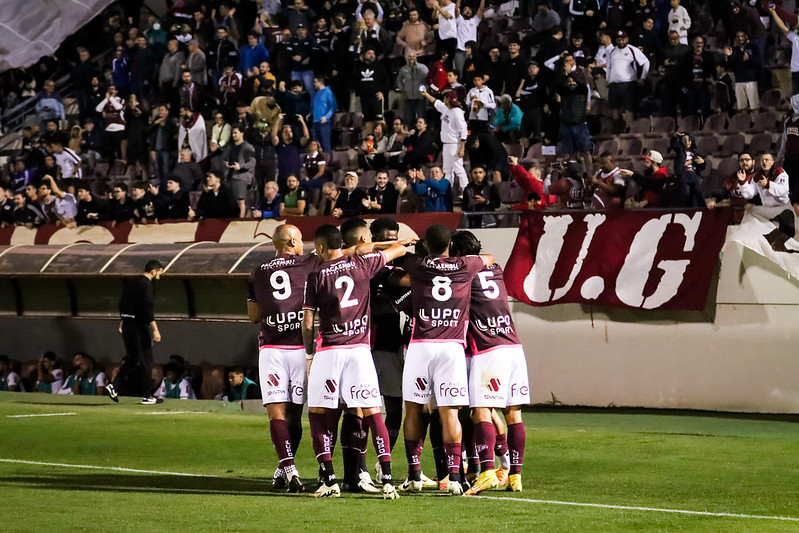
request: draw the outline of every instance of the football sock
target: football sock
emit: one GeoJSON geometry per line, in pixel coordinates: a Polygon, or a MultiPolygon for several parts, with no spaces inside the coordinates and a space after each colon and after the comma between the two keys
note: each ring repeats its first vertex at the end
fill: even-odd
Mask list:
{"type": "MultiPolygon", "coordinates": [[[[403,402],[401,397],[396,397],[384,396],[384,401],[386,413],[385,420],[385,424],[388,432],[389,438],[390,449],[394,449],[402,426],[402,416],[403,402]]],[[[426,425],[422,433],[426,433],[426,425]]]]}
{"type": "Polygon", "coordinates": [[[468,415],[469,411],[468,409],[462,409],[459,414],[459,418],[461,422],[462,430],[462,438],[463,450],[465,450],[468,463],[468,473],[476,473],[478,469],[478,461],[475,449],[475,443],[474,424],[468,415]]]}
{"type": "Polygon", "coordinates": [[[460,482],[461,455],[462,451],[461,447],[461,443],[445,443],[444,445],[446,456],[450,482],[460,482]]]}
{"type": "Polygon", "coordinates": [[[322,480],[326,486],[331,486],[336,483],[336,477],[333,470],[333,464],[331,460],[327,460],[320,463],[322,480]]]}
{"type": "Polygon", "coordinates": [[[438,411],[435,411],[429,415],[429,425],[430,441],[434,456],[437,479],[442,480],[448,475],[447,458],[444,448],[443,437],[443,429],[438,411]]]}
{"type": "Polygon", "coordinates": [[[525,448],[526,434],[526,430],[523,423],[508,424],[508,440],[510,455],[510,474],[521,474],[525,448]]]}
{"type": "Polygon", "coordinates": [[[494,469],[494,449],[496,441],[495,429],[492,422],[479,422],[474,425],[474,431],[475,447],[478,453],[481,472],[494,469]]]}
{"type": "Polygon", "coordinates": [[[420,481],[421,477],[420,478],[421,470],[420,460],[423,444],[423,440],[405,439],[405,444],[406,456],[408,464],[408,479],[412,481],[420,481]]]}
{"type": "Polygon", "coordinates": [[[317,460],[320,464],[331,461],[332,447],[332,436],[326,426],[326,414],[316,413],[309,413],[309,422],[313,447],[317,460]]]}
{"type": "Polygon", "coordinates": [[[507,433],[496,433],[496,444],[494,448],[495,455],[505,455],[508,451],[508,440],[507,433]]]}
{"type": "Polygon", "coordinates": [[[270,435],[279,460],[279,466],[285,469],[289,466],[293,467],[294,463],[291,437],[287,421],[283,419],[270,420],[270,435]]]}
{"type": "Polygon", "coordinates": [[[361,449],[358,434],[362,432],[362,419],[354,414],[344,412],[341,423],[341,447],[343,459],[344,471],[344,482],[355,485],[358,482],[360,454],[361,449]]]}
{"type": "Polygon", "coordinates": [[[343,411],[340,407],[336,409],[326,409],[324,414],[326,427],[328,428],[331,433],[331,455],[335,448],[337,441],[339,421],[343,411]]]}
{"type": "Polygon", "coordinates": [[[303,435],[302,416],[302,406],[298,406],[290,403],[291,407],[287,406],[287,418],[288,428],[290,433],[292,454],[296,455],[298,449],[303,435]]]}

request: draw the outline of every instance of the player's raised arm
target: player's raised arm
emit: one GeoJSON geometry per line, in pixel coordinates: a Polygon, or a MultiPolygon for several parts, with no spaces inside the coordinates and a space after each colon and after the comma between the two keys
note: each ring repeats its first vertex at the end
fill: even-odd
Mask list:
{"type": "Polygon", "coordinates": [[[398,242],[381,251],[386,258],[386,261],[389,262],[400,257],[404,256],[408,251],[405,244],[398,242]]]}

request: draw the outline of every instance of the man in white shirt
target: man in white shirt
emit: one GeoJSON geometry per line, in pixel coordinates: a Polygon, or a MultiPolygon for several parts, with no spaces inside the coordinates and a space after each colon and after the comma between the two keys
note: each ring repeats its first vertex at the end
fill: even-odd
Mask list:
{"type": "Polygon", "coordinates": [[[786,24],[778,14],[773,4],[770,5],[769,11],[775,24],[783,34],[792,44],[792,51],[790,63],[790,67],[792,84],[792,94],[799,94],[799,35],[795,31],[791,31],[786,24]]]}
{"type": "Polygon", "coordinates": [[[647,77],[650,65],[649,59],[636,47],[628,46],[629,40],[626,31],[620,30],[616,36],[616,46],[609,54],[606,70],[609,88],[608,99],[613,119],[624,117],[628,123],[632,121],[632,113],[638,98],[638,80],[643,80],[647,77]]]}
{"type": "Polygon", "coordinates": [[[761,156],[760,165],[760,171],[756,174],[755,179],[745,182],[740,185],[740,190],[743,197],[749,199],[759,196],[763,206],[772,207],[785,206],[787,209],[791,207],[789,192],[789,180],[788,175],[782,168],[775,164],[774,158],[771,154],[767,153],[761,156]]]}
{"type": "Polygon", "coordinates": [[[466,60],[466,43],[472,41],[477,41],[477,29],[483,17],[484,13],[485,0],[481,0],[476,14],[472,12],[472,7],[467,5],[461,8],[461,0],[458,0],[456,6],[456,25],[457,37],[456,52],[454,57],[455,67],[458,72],[462,74],[464,64],[466,60]]]}
{"type": "Polygon", "coordinates": [[[440,4],[439,0],[432,0],[433,13],[437,16],[438,28],[437,37],[438,35],[438,47],[447,51],[449,57],[454,58],[456,52],[457,42],[456,5],[450,0],[441,0],[440,4]]]}
{"type": "Polygon", "coordinates": [[[81,159],[72,149],[63,146],[63,142],[55,139],[49,143],[49,150],[53,155],[57,164],[61,169],[61,175],[62,179],[82,179],[81,163],[81,159]]]}
{"type": "Polygon", "coordinates": [[[455,186],[455,177],[460,190],[454,194],[458,197],[469,182],[463,163],[463,159],[468,131],[464,113],[454,91],[447,91],[443,97],[443,102],[435,98],[424,90],[423,95],[441,115],[440,137],[442,144],[443,171],[447,180],[455,186]]]}

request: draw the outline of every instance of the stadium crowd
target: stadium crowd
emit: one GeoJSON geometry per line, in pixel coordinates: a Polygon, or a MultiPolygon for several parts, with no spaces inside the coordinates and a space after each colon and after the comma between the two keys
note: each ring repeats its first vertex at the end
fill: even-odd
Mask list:
{"type": "MultiPolygon", "coordinates": [[[[540,0],[494,4],[471,1],[254,1],[202,2],[176,1],[164,19],[126,12],[116,4],[103,14],[100,36],[80,34],[34,67],[6,72],[0,77],[6,112],[27,97],[35,96],[39,126],[22,128],[20,144],[2,175],[0,223],[34,226],[52,222],[69,226],[109,222],[327,214],[337,217],[460,209],[481,214],[504,208],[606,208],[628,206],[698,207],[731,197],[742,204],[759,199],[783,171],[794,183],[799,175],[796,116],[788,116],[782,139],[779,113],[788,103],[770,66],[789,66],[793,93],[799,90],[799,52],[788,2],[669,0],[540,0]],[[775,165],[738,177],[738,162],[746,146],[754,160],[769,153],[775,165]],[[72,96],[66,104],[52,81],[57,73],[69,74],[72,96]]],[[[495,225],[495,217],[479,215],[468,218],[471,227],[495,225]]],[[[769,201],[789,202],[779,182],[769,201]]]]}

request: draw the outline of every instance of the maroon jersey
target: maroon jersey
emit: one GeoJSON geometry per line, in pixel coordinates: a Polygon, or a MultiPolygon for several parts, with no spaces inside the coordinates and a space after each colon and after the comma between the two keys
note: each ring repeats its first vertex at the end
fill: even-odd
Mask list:
{"type": "Polygon", "coordinates": [[[518,345],[520,344],[510,312],[507,293],[504,282],[503,271],[499,265],[495,264],[490,267],[485,268],[472,279],[468,334],[469,346],[473,354],[481,353],[497,346],[518,345]]]}
{"type": "Polygon", "coordinates": [[[471,283],[474,275],[485,267],[485,260],[480,256],[450,257],[423,257],[413,256],[404,262],[404,269],[409,273],[411,280],[411,296],[414,309],[413,328],[411,341],[458,341],[465,345],[465,337],[468,321],[471,283]]]}
{"type": "MultiPolygon", "coordinates": [[[[592,200],[592,208],[599,209],[622,208],[624,200],[624,191],[618,196],[613,196],[596,186],[592,200]]],[[[605,172],[600,169],[595,176],[606,184],[614,184],[624,187],[625,183],[619,172],[619,168],[617,167],[609,172],[605,172]]]]}
{"type": "Polygon", "coordinates": [[[318,348],[322,348],[357,345],[369,346],[370,288],[370,279],[386,265],[385,255],[379,251],[359,256],[346,256],[321,264],[317,270],[308,274],[305,289],[305,297],[303,308],[318,312],[321,338],[318,348]]]}
{"type": "Polygon", "coordinates": [[[259,339],[259,346],[269,346],[285,348],[296,348],[304,346],[301,329],[304,284],[309,273],[317,269],[322,261],[315,255],[289,255],[285,257],[277,257],[256,267],[251,273],[248,283],[248,301],[257,303],[262,317],[259,339]]]}
{"type": "Polygon", "coordinates": [[[792,115],[785,120],[784,127],[784,137],[785,141],[784,156],[784,160],[789,161],[794,161],[799,160],[799,117],[796,118],[792,115]]]}
{"type": "Polygon", "coordinates": [[[583,209],[585,204],[584,197],[584,185],[582,181],[574,178],[561,178],[551,184],[548,188],[548,194],[557,195],[559,206],[570,209],[583,209]]]}

